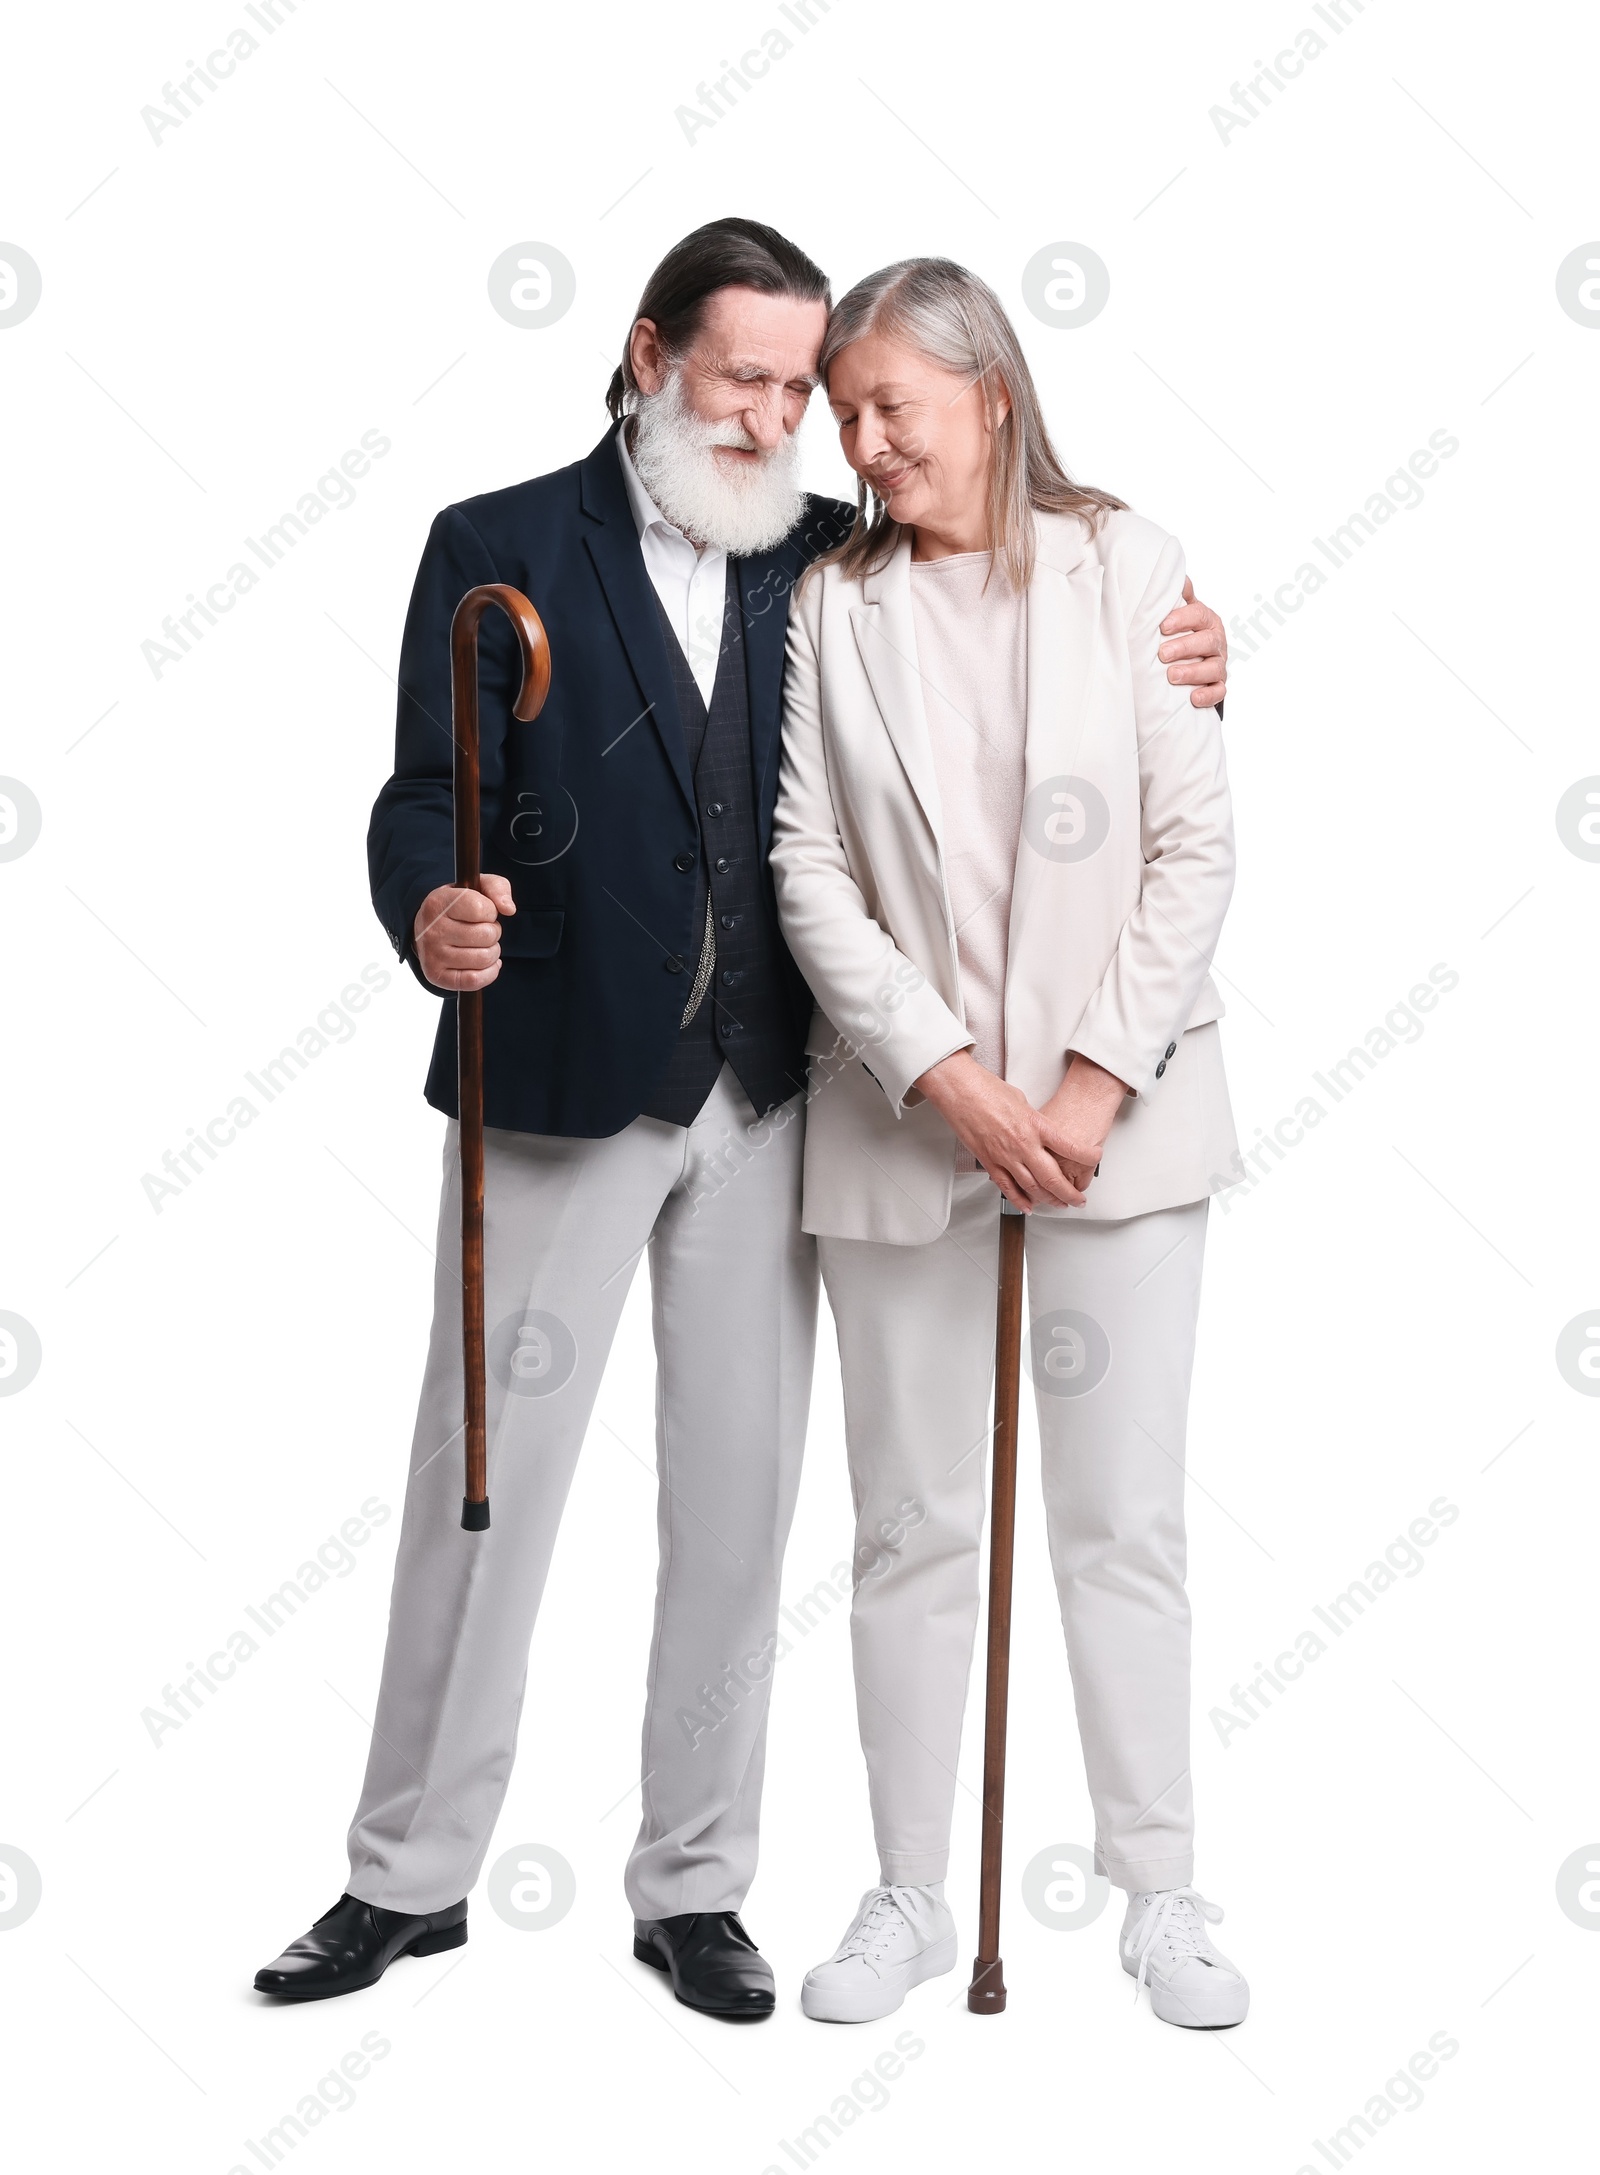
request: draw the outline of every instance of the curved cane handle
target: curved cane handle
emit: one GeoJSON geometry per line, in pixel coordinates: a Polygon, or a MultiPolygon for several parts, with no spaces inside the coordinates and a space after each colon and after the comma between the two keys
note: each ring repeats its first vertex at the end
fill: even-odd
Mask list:
{"type": "Polygon", "coordinates": [[[506,584],[482,584],[468,591],[458,603],[451,624],[452,676],[459,681],[464,665],[471,663],[475,674],[477,633],[482,617],[491,606],[499,606],[511,622],[521,651],[522,683],[512,712],[522,723],[536,719],[548,694],[551,672],[549,645],[540,616],[525,595],[506,584]]]}
{"type": "Polygon", "coordinates": [[[480,622],[490,607],[498,607],[508,617],[517,638],[521,659],[521,683],[512,713],[522,723],[538,717],[548,694],[551,672],[550,646],[538,613],[523,593],[505,584],[482,584],[468,591],[458,603],[451,623],[452,727],[455,750],[454,777],[456,884],[480,889],[479,749],[477,647],[480,622]]]}

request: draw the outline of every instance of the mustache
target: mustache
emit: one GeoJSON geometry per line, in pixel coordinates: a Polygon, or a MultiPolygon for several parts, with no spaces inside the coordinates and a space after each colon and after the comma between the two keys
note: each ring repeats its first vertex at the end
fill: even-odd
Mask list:
{"type": "Polygon", "coordinates": [[[708,448],[725,448],[758,454],[764,460],[782,451],[782,447],[762,448],[737,420],[722,423],[703,425],[702,443],[708,448]]]}

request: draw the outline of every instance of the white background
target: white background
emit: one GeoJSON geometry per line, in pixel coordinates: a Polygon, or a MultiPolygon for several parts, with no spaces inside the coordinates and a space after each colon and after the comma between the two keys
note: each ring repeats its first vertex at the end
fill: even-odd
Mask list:
{"type": "MultiPolygon", "coordinates": [[[[3,1413],[6,1567],[2,1842],[40,1867],[43,1902],[0,1941],[4,2121],[20,2163],[227,2173],[371,2031],[390,2049],[287,2156],[307,2168],[599,2164],[763,2175],[905,2029],[919,2049],[877,2104],[810,2147],[831,2167],[1076,2163],[1296,2171],[1437,2033],[1459,2049],[1360,2152],[1382,2167],[1495,2167],[1588,2134],[1598,1919],[1558,1908],[1557,1869],[1600,1836],[1593,1730],[1596,1406],[1557,1371],[1558,1332],[1600,1302],[1593,1154],[1595,865],[1557,836],[1559,796],[1600,767],[1591,666],[1596,332],[1557,306],[1556,266],[1595,235],[1592,27],[1577,8],[1467,9],[1374,0],[1337,36],[1305,0],[1255,7],[924,9],[840,0],[802,37],[770,1],[704,8],[393,7],[305,0],[196,114],[154,143],[139,110],[247,18],[242,0],[20,12],[11,21],[1,237],[42,267],[40,307],[5,332],[4,754],[44,812],[38,844],[0,868],[8,1058],[0,1306],[38,1332],[44,1363],[3,1413]],[[1242,873],[1219,959],[1240,1140],[1272,1126],[1439,961],[1460,983],[1315,1131],[1213,1215],[1190,1448],[1198,1877],[1255,1992],[1242,2030],[1190,2035],[1156,2023],[1115,1964],[1116,1907],[1078,1933],[1036,1923],[1018,1881],[1037,1852],[1092,1838],[1025,1417],[1005,1938],[1010,2013],[972,2020],[980,1706],[967,1735],[952,1881],[963,1963],[879,2027],[809,2025],[797,1989],[875,1875],[840,1608],[780,1665],[752,1928],[780,1977],[777,2019],[741,2032],[687,2014],[631,1957],[622,1892],[655,1557],[647,1292],[635,1286],[574,1492],[534,1648],[520,1760],[493,1849],[551,1847],[577,1870],[576,1906],[550,1931],[514,1930],[476,1899],[471,1944],[338,2003],[269,2010],[249,1977],[338,1894],[370,1715],[428,1306],[441,1122],[419,1095],[436,1007],[406,974],[159,1214],[140,1183],[371,960],[395,968],[366,896],[363,830],[391,757],[392,669],[414,562],[438,506],[582,457],[647,270],[692,225],[735,209],[789,231],[844,285],[893,256],[937,250],[980,269],[1016,313],[1065,456],[1182,537],[1200,594],[1231,616],[1253,609],[1437,430],[1460,450],[1252,659],[1237,645],[1227,720],[1242,873]],[[159,678],[140,648],[370,429],[392,441],[357,493],[159,678]],[[202,1711],[153,1746],[141,1715],[372,1496],[396,1513],[202,1711]],[[1210,1716],[1441,1495],[1460,1516],[1269,1711],[1222,1743],[1210,1716]],[[557,247],[577,271],[574,307],[543,331],[510,326],[487,303],[488,264],[525,239],[557,247]],[[1075,331],[1026,313],[1022,265],[1064,239],[1105,259],[1110,304],[1075,331]],[[692,145],[673,109],[777,25],[794,49],[692,145]],[[1309,25],[1329,48],[1224,144],[1208,109],[1309,25]]],[[[784,1587],[794,1603],[849,1554],[836,1358],[825,1325],[805,1482],[784,1587]]],[[[820,488],[848,484],[819,403],[806,458],[820,488]]]]}

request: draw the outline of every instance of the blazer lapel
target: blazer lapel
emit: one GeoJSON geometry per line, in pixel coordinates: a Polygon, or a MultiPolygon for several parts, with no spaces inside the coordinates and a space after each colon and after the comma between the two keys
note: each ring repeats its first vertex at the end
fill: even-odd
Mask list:
{"type": "Polygon", "coordinates": [[[1074,773],[1087,724],[1086,691],[1095,660],[1104,569],[1075,516],[1036,516],[1037,554],[1034,578],[1028,597],[1026,779],[1029,790],[1044,777],[1074,773]]]}
{"type": "Polygon", "coordinates": [[[912,540],[905,534],[887,564],[863,581],[863,603],[852,611],[851,618],[860,657],[882,720],[938,847],[941,835],[941,809],[916,650],[910,575],[912,540]]]}
{"type": "MultiPolygon", "coordinates": [[[[1025,797],[1050,780],[1079,776],[1089,723],[1089,697],[1098,640],[1104,569],[1076,516],[1036,516],[1038,555],[1028,599],[1027,658],[1027,707],[1024,780],[1025,797]]],[[[1025,835],[1019,842],[1009,922],[1007,980],[1026,971],[1033,948],[1044,961],[1060,946],[1061,930],[1052,924],[1048,901],[1060,901],[1059,864],[1030,849],[1025,835]]]]}
{"type": "Polygon", "coordinates": [[[580,497],[588,521],[584,541],[653,724],[688,806],[694,807],[693,778],[676,708],[671,671],[652,591],[614,445],[614,431],[608,434],[581,465],[580,497]]]}
{"type": "Polygon", "coordinates": [[[733,561],[741,615],[750,726],[751,755],[760,843],[763,853],[770,849],[781,743],[781,699],[785,660],[789,596],[795,583],[792,548],[785,543],[774,552],[733,561]]]}

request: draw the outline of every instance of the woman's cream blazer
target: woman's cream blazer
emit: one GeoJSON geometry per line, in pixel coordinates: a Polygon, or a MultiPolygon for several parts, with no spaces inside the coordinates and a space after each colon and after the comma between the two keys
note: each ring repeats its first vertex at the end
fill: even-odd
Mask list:
{"type": "MultiPolygon", "coordinates": [[[[1216,1023],[1224,1009],[1208,970],[1234,883],[1233,835],[1220,720],[1169,683],[1157,655],[1160,621],[1181,599],[1185,562],[1178,542],[1130,511],[1104,515],[1094,536],[1076,515],[1037,514],[1037,563],[1028,598],[1025,799],[1010,918],[1004,1006],[1006,1077],[1039,1106],[1060,1086],[1069,1052],[1082,1052],[1133,1088],[1116,1116],[1084,1208],[1041,1212],[1110,1220],[1196,1200],[1228,1183],[1236,1144],[1216,1023]]],[[[918,669],[910,578],[910,536],[903,536],[888,563],[862,579],[814,568],[790,604],[782,770],[771,859],[784,935],[814,995],[803,1211],[808,1232],[905,1244],[932,1241],[948,1224],[956,1149],[951,1131],[930,1104],[904,1102],[913,1080],[950,1051],[966,1045],[954,928],[943,867],[939,797],[918,669]]]]}

